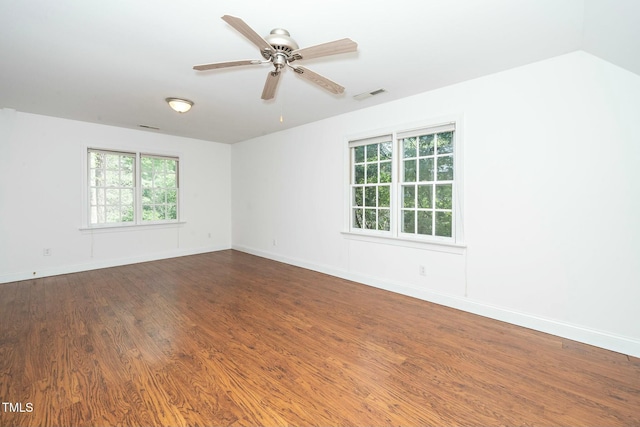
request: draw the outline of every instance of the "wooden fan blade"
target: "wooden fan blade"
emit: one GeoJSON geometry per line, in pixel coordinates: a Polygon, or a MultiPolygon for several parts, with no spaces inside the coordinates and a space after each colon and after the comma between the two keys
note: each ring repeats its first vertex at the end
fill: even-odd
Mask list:
{"type": "Polygon", "coordinates": [[[257,33],[250,27],[241,19],[233,16],[225,15],[221,18],[239,32],[246,38],[259,48],[261,52],[265,50],[271,51],[272,49],[271,45],[262,37],[257,33]]]}
{"type": "Polygon", "coordinates": [[[305,48],[294,50],[291,54],[294,60],[310,59],[315,58],[332,55],[353,52],[357,50],[357,43],[348,38],[342,39],[317,45],[305,48]]]}
{"type": "Polygon", "coordinates": [[[239,60],[237,61],[232,61],[216,63],[197,65],[192,68],[195,70],[202,71],[214,69],[225,68],[229,67],[250,65],[259,64],[263,62],[259,60],[239,60]]]}
{"type": "Polygon", "coordinates": [[[269,100],[274,98],[276,89],[278,85],[281,72],[270,72],[267,77],[261,98],[264,100],[269,100]]]}
{"type": "Polygon", "coordinates": [[[313,83],[317,84],[330,92],[336,94],[340,94],[344,92],[344,87],[334,82],[329,79],[302,66],[299,66],[294,68],[297,74],[313,83]]]}

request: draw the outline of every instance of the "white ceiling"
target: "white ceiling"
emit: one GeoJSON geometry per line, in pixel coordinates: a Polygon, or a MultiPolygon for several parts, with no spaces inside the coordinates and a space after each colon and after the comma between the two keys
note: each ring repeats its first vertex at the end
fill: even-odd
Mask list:
{"type": "Polygon", "coordinates": [[[318,1],[282,0],[271,2],[240,0],[192,0],[186,3],[173,0],[0,0],[0,108],[139,129],[139,125],[159,127],[158,132],[226,143],[232,143],[433,89],[581,49],[640,74],[640,2],[636,0],[329,0],[318,1]],[[253,66],[203,72],[191,70],[195,64],[242,59],[261,59],[257,48],[219,18],[226,14],[240,17],[263,37],[276,27],[286,28],[302,48],[348,36],[358,43],[358,52],[299,62],[346,87],[344,95],[333,95],[285,70],[275,100],[264,101],[259,98],[270,66],[253,66]],[[171,111],[163,99],[173,96],[192,99],[196,106],[183,116],[171,111]],[[384,87],[386,93],[361,101],[354,100],[352,96],[384,87]]]}

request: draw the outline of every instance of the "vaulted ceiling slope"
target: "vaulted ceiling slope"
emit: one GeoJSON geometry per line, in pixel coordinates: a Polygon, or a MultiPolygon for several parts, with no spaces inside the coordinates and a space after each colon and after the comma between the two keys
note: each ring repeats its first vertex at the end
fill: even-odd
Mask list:
{"type": "Polygon", "coordinates": [[[141,125],[159,128],[158,132],[225,143],[232,143],[538,61],[582,49],[640,75],[640,2],[635,0],[403,0],[388,1],[366,0],[280,1],[268,4],[245,0],[193,0],[185,3],[168,0],[109,1],[93,0],[10,0],[0,2],[0,108],[139,129],[141,125]],[[345,86],[345,93],[335,96],[285,69],[274,100],[266,101],[259,99],[270,65],[198,72],[191,69],[194,64],[260,58],[259,50],[219,17],[227,14],[241,18],[263,37],[276,27],[286,28],[302,48],[346,37],[358,42],[358,52],[309,60],[299,63],[345,86]],[[180,115],[170,110],[164,100],[168,97],[184,97],[196,102],[190,113],[180,115]],[[385,88],[385,93],[359,101],[353,96],[385,88]]]}

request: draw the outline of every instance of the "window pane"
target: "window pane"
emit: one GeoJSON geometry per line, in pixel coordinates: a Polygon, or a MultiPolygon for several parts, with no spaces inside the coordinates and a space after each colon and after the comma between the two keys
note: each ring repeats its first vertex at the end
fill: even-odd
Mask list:
{"type": "Polygon", "coordinates": [[[121,166],[122,170],[127,173],[131,173],[132,175],[134,168],[133,169],[134,162],[134,157],[130,156],[124,156],[122,159],[121,166]]]}
{"type": "Polygon", "coordinates": [[[134,199],[133,196],[133,189],[124,189],[122,190],[121,191],[121,203],[124,205],[129,205],[133,206],[134,199]]]}
{"type": "Polygon", "coordinates": [[[422,185],[418,187],[418,208],[432,208],[433,192],[433,185],[422,185]]]}
{"type": "Polygon", "coordinates": [[[161,189],[155,189],[154,192],[154,203],[158,204],[162,204],[166,203],[166,191],[161,189]]]}
{"type": "Polygon", "coordinates": [[[90,168],[96,168],[101,167],[103,160],[102,154],[100,153],[94,152],[90,152],[89,155],[89,164],[90,168]]]}
{"type": "Polygon", "coordinates": [[[403,201],[402,206],[406,208],[414,208],[415,206],[415,186],[411,185],[412,186],[403,186],[403,201]]]}
{"type": "Polygon", "coordinates": [[[89,179],[89,184],[93,186],[104,186],[104,173],[102,169],[91,169],[89,179]]]}
{"type": "Polygon", "coordinates": [[[109,223],[113,223],[120,222],[120,206],[118,205],[116,206],[107,206],[105,210],[106,214],[106,222],[109,223]]]}
{"type": "Polygon", "coordinates": [[[143,169],[141,172],[141,183],[142,187],[151,187],[153,184],[153,174],[152,170],[147,169],[147,170],[143,169]]]}
{"type": "Polygon", "coordinates": [[[128,172],[124,171],[121,173],[120,180],[120,186],[129,187],[133,187],[134,185],[134,179],[133,172],[128,172]]]}
{"type": "Polygon", "coordinates": [[[429,156],[434,154],[434,135],[433,134],[429,135],[419,136],[419,156],[429,156]]]}
{"type": "Polygon", "coordinates": [[[392,157],[392,142],[390,141],[388,142],[384,142],[380,144],[380,160],[390,160],[392,157]]]}
{"type": "MultiPolygon", "coordinates": [[[[141,156],[142,199],[143,203],[143,221],[161,221],[173,219],[177,219],[178,185],[178,161],[173,159],[155,157],[151,156],[141,156]]],[[[364,176],[364,169],[362,173],[364,176]]]]}
{"type": "Polygon", "coordinates": [[[365,209],[365,228],[368,229],[376,229],[376,209],[365,209]]]}
{"type": "Polygon", "coordinates": [[[378,230],[389,231],[390,229],[390,211],[387,209],[379,209],[378,212],[378,230]]]}
{"type": "Polygon", "coordinates": [[[364,165],[356,165],[355,168],[355,180],[354,180],[356,184],[364,184],[365,180],[364,175],[365,177],[365,172],[364,165]]]}
{"type": "Polygon", "coordinates": [[[158,220],[165,220],[166,218],[166,206],[164,205],[156,205],[155,208],[155,219],[158,220]]]}
{"type": "Polygon", "coordinates": [[[384,186],[379,186],[378,189],[378,206],[383,207],[390,207],[390,186],[386,185],[384,186]]]}
{"type": "Polygon", "coordinates": [[[433,216],[432,212],[428,211],[418,211],[417,214],[418,223],[417,226],[417,233],[424,235],[432,235],[433,233],[432,228],[433,230],[432,222],[433,216]]]}
{"type": "Polygon", "coordinates": [[[360,163],[364,162],[364,153],[365,147],[363,146],[358,146],[353,149],[354,151],[354,159],[355,163],[360,163]]]}
{"type": "Polygon", "coordinates": [[[402,231],[406,233],[415,233],[415,211],[411,210],[402,210],[402,231]]]}
{"type": "Polygon", "coordinates": [[[177,205],[175,204],[171,204],[167,205],[167,215],[166,219],[169,220],[177,220],[177,205]]]}
{"type": "Polygon", "coordinates": [[[116,205],[120,204],[120,190],[116,189],[107,189],[106,192],[106,204],[109,205],[116,205]]]}
{"type": "Polygon", "coordinates": [[[436,209],[452,209],[452,184],[445,184],[441,185],[436,185],[436,209]]]}
{"type": "Polygon", "coordinates": [[[416,180],[416,160],[406,160],[403,162],[404,166],[404,181],[407,182],[415,182],[416,180]]]}
{"type": "Polygon", "coordinates": [[[89,195],[89,199],[90,205],[94,206],[95,205],[97,204],[97,200],[98,196],[97,194],[98,190],[95,188],[91,188],[90,191],[89,195]]]}
{"type": "Polygon", "coordinates": [[[438,180],[453,180],[453,156],[446,156],[442,157],[437,157],[437,164],[438,168],[437,177],[438,180]]]}
{"type": "Polygon", "coordinates": [[[167,171],[167,172],[173,174],[177,174],[178,172],[178,160],[167,160],[167,165],[166,163],[167,171]]]}
{"type": "Polygon", "coordinates": [[[140,160],[141,167],[141,171],[143,172],[147,172],[152,173],[153,171],[153,162],[152,158],[144,156],[142,156],[140,160]]]}
{"type": "Polygon", "coordinates": [[[126,206],[122,206],[121,213],[121,221],[124,222],[132,222],[134,219],[134,213],[133,204],[126,206]]]}
{"type": "Polygon", "coordinates": [[[433,181],[434,171],[434,158],[424,158],[419,160],[419,181],[425,182],[426,181],[433,181]]]}
{"type": "Polygon", "coordinates": [[[368,162],[375,161],[379,160],[378,159],[378,145],[380,144],[371,144],[366,146],[366,157],[368,162]]]}
{"type": "Polygon", "coordinates": [[[100,223],[102,222],[99,217],[98,214],[98,207],[96,206],[92,206],[90,209],[90,222],[93,224],[100,223]]]}
{"type": "Polygon", "coordinates": [[[416,137],[413,137],[409,138],[404,138],[402,141],[403,158],[415,158],[417,153],[417,150],[416,137]]]}
{"type": "Polygon", "coordinates": [[[154,219],[154,210],[152,205],[143,205],[142,208],[142,213],[143,217],[142,219],[146,221],[149,221],[154,219]]]}
{"type": "Polygon", "coordinates": [[[153,192],[153,190],[149,188],[142,190],[142,203],[145,204],[149,204],[153,202],[153,196],[152,198],[153,192]]]}
{"type": "Polygon", "coordinates": [[[380,165],[380,182],[383,183],[390,183],[392,178],[392,163],[390,162],[381,162],[380,165]]]}
{"type": "Polygon", "coordinates": [[[119,165],[120,156],[118,155],[108,154],[104,154],[104,158],[106,162],[106,168],[109,170],[119,170],[120,166],[119,165]]]}
{"type": "Polygon", "coordinates": [[[377,183],[378,181],[378,163],[374,163],[370,164],[367,164],[367,183],[377,183]]]}
{"type": "Polygon", "coordinates": [[[452,221],[451,223],[452,216],[451,212],[435,212],[436,216],[435,220],[436,224],[436,228],[435,235],[447,237],[451,237],[452,233],[452,221]]]}
{"type": "Polygon", "coordinates": [[[374,186],[367,186],[369,187],[365,187],[365,206],[369,206],[373,207],[377,206],[376,199],[376,187],[374,186]]]}
{"type": "Polygon", "coordinates": [[[165,162],[167,162],[163,159],[153,158],[153,167],[155,172],[161,173],[165,171],[165,162]]]}
{"type": "Polygon", "coordinates": [[[362,187],[354,187],[353,190],[353,204],[356,206],[364,206],[364,198],[363,194],[364,188],[362,187]]]}
{"type": "Polygon", "coordinates": [[[166,193],[167,203],[174,204],[176,204],[178,200],[177,199],[177,190],[173,189],[169,189],[171,190],[166,190],[166,193]]]}
{"type": "Polygon", "coordinates": [[[354,209],[353,212],[353,222],[352,226],[359,229],[363,228],[363,210],[361,209],[354,209]]]}
{"type": "Polygon", "coordinates": [[[174,174],[169,174],[169,173],[165,175],[164,176],[163,186],[167,188],[173,188],[177,187],[177,179],[176,181],[177,176],[174,174]]]}
{"type": "Polygon", "coordinates": [[[453,132],[446,132],[437,134],[437,153],[440,154],[449,153],[453,153],[453,132]]]}
{"type": "Polygon", "coordinates": [[[119,171],[113,171],[110,170],[106,171],[106,186],[111,187],[116,187],[121,186],[120,184],[120,180],[119,171]]]}

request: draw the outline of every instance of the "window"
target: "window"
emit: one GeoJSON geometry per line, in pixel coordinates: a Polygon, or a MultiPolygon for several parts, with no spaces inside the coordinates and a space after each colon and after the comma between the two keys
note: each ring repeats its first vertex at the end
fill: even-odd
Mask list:
{"type": "Polygon", "coordinates": [[[350,219],[349,229],[353,232],[399,238],[451,242],[456,242],[456,208],[457,186],[455,123],[451,123],[415,130],[394,132],[388,135],[349,141],[350,173],[350,219]]]}
{"type": "Polygon", "coordinates": [[[178,162],[177,159],[157,156],[144,155],[140,156],[141,170],[142,210],[142,217],[143,221],[158,221],[177,220],[178,173],[177,175],[178,162]]]}
{"type": "Polygon", "coordinates": [[[179,159],[174,157],[93,149],[88,149],[88,192],[89,226],[130,225],[160,222],[178,221],[178,181],[179,159]]]}
{"type": "Polygon", "coordinates": [[[379,138],[362,141],[352,146],[353,166],[353,176],[352,195],[353,201],[352,212],[353,228],[390,231],[390,221],[392,169],[392,148],[391,135],[379,138]]]}

